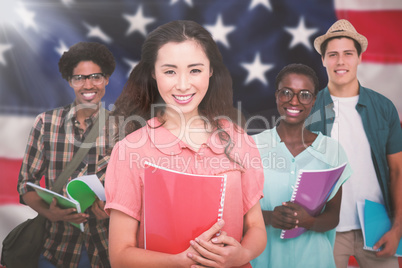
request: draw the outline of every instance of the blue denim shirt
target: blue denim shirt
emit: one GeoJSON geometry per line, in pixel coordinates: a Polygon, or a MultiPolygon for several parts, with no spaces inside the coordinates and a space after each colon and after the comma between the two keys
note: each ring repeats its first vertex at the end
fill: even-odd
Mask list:
{"type": "MultiPolygon", "coordinates": [[[[372,90],[359,85],[359,97],[356,109],[362,119],[364,129],[370,145],[373,162],[377,177],[384,199],[385,205],[388,211],[389,215],[392,215],[391,206],[391,199],[389,189],[390,180],[389,175],[389,169],[387,159],[387,155],[397,153],[402,151],[402,132],[401,125],[396,108],[390,100],[382,95],[372,90]]],[[[334,104],[329,92],[328,86],[318,93],[314,106],[306,123],[306,127],[310,130],[315,131],[320,131],[325,135],[330,136],[335,117],[334,104]]]]}

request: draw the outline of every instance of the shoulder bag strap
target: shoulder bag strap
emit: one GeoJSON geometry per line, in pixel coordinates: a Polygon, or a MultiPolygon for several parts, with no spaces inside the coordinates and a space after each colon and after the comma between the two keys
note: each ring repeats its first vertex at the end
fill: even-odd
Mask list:
{"type": "Polygon", "coordinates": [[[62,172],[58,177],[52,189],[54,191],[60,193],[68,178],[70,177],[80,164],[89,151],[93,146],[96,139],[99,135],[99,130],[102,130],[105,124],[106,116],[102,116],[101,112],[105,112],[105,115],[107,115],[108,111],[104,109],[100,109],[99,114],[87,136],[77,152],[74,156],[70,163],[69,162],[62,172]],[[102,119],[99,118],[102,117],[102,119]]]}

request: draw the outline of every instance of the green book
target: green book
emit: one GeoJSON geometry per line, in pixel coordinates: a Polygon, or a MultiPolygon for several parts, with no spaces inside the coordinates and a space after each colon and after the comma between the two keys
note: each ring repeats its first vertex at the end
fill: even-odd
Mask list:
{"type": "MultiPolygon", "coordinates": [[[[75,208],[78,213],[84,212],[92,205],[94,201],[98,198],[103,201],[106,201],[105,195],[104,188],[102,184],[96,175],[88,175],[86,176],[78,177],[72,180],[67,184],[66,189],[68,197],[66,197],[60,194],[32,183],[28,181],[27,185],[33,188],[42,199],[49,204],[52,202],[53,198],[56,198],[58,206],[62,208],[75,208]]],[[[78,224],[70,222],[70,223],[78,228],[83,232],[84,230],[84,223],[78,224]]]]}

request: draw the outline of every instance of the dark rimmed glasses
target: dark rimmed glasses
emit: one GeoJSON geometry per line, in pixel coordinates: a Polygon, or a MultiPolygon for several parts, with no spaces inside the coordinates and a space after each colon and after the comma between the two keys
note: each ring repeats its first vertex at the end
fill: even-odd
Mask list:
{"type": "Polygon", "coordinates": [[[84,85],[87,79],[89,79],[93,85],[98,85],[103,83],[104,82],[105,74],[101,73],[92,73],[94,74],[84,75],[73,75],[71,78],[71,83],[73,87],[80,87],[84,85]]]}
{"type": "MultiPolygon", "coordinates": [[[[282,102],[288,102],[292,100],[295,94],[291,89],[287,88],[277,89],[277,95],[278,99],[282,102]]],[[[311,103],[314,98],[314,94],[307,90],[301,90],[296,94],[298,99],[301,104],[307,105],[311,103]]]]}

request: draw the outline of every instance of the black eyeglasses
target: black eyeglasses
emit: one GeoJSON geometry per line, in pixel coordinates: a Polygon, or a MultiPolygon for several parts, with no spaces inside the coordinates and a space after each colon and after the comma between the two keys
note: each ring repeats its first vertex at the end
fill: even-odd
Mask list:
{"type": "Polygon", "coordinates": [[[104,82],[105,74],[101,73],[92,73],[94,74],[84,75],[73,75],[71,78],[71,83],[73,87],[80,87],[84,85],[87,78],[88,79],[89,79],[93,85],[98,85],[104,82]]]}
{"type": "MultiPolygon", "coordinates": [[[[292,100],[295,94],[291,89],[285,88],[281,88],[283,89],[279,89],[276,91],[278,95],[277,95],[279,100],[283,102],[288,102],[292,100]]],[[[306,105],[311,103],[314,97],[314,94],[307,90],[301,90],[296,94],[298,99],[300,103],[306,105]]]]}

